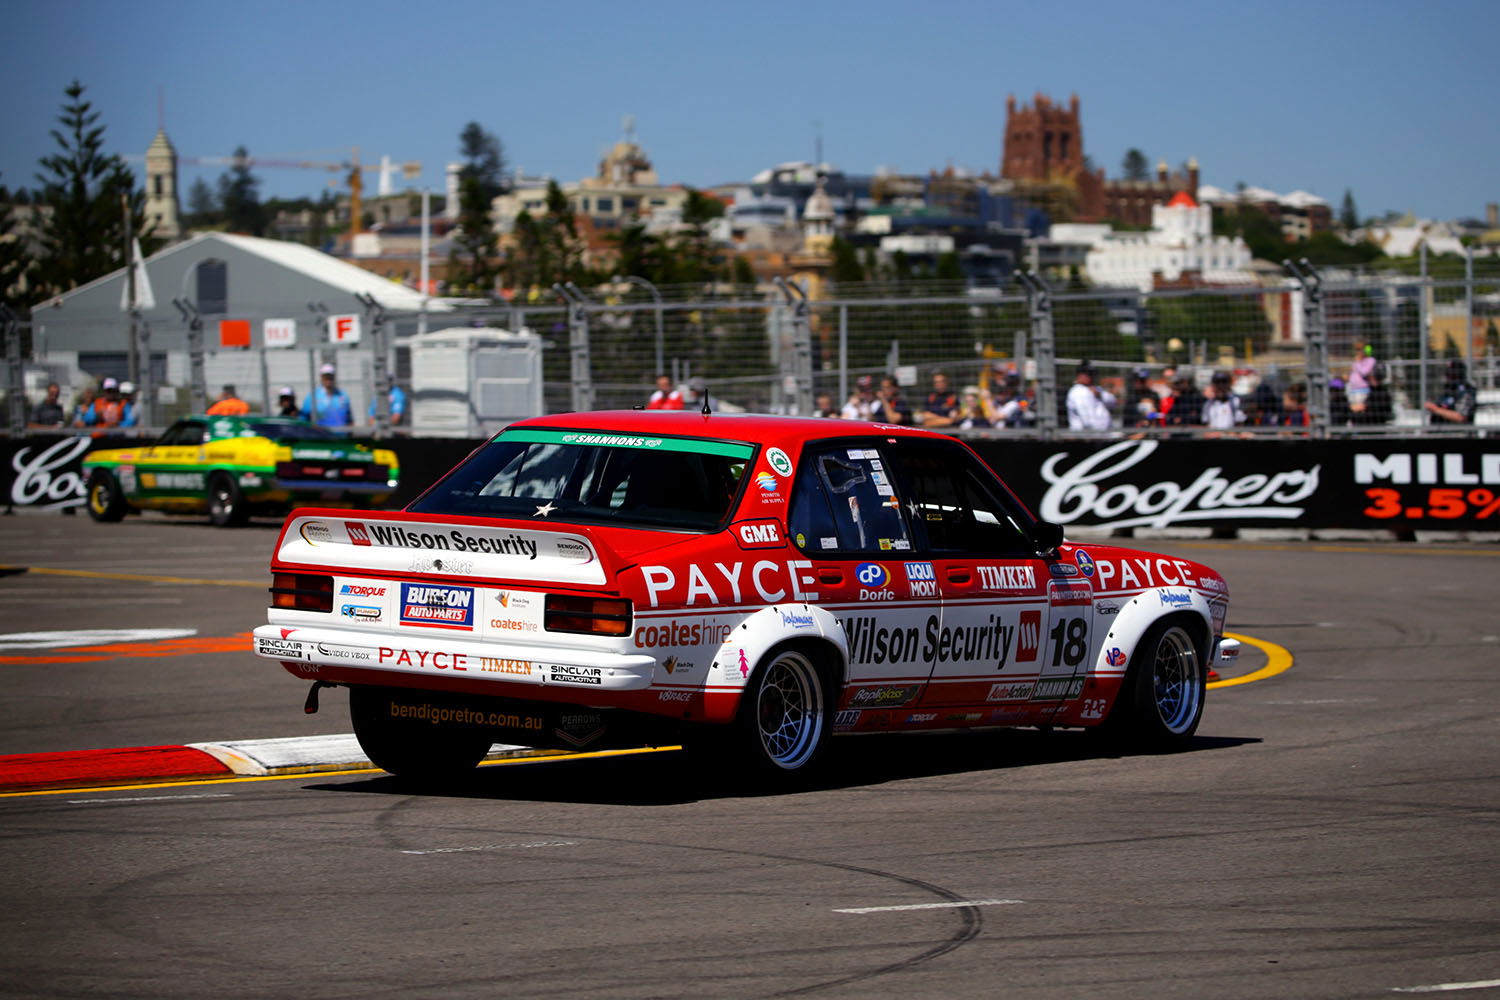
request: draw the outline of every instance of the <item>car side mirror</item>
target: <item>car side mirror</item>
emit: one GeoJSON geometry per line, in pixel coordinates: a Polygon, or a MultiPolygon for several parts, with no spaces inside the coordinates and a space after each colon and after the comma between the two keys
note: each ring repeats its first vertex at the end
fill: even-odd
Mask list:
{"type": "Polygon", "coordinates": [[[1063,527],[1059,524],[1039,519],[1035,524],[1033,530],[1033,539],[1038,555],[1047,556],[1053,555],[1064,540],[1064,534],[1063,527]]]}

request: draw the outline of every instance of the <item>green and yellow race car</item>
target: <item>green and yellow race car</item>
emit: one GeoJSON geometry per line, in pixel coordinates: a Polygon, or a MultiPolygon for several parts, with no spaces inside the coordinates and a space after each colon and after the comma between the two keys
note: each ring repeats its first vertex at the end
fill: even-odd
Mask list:
{"type": "Polygon", "coordinates": [[[87,508],[95,521],[118,521],[130,512],[149,509],[182,514],[207,514],[215,526],[242,525],[251,514],[280,514],[300,504],[357,508],[379,507],[399,485],[399,460],[395,452],[354,441],[300,420],[253,416],[194,416],[178,420],[153,444],[88,453],[83,460],[87,508]]]}

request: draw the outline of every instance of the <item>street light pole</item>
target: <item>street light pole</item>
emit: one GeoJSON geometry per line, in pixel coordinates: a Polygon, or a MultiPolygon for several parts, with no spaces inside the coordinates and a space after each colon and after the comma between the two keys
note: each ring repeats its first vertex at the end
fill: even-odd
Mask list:
{"type": "Polygon", "coordinates": [[[665,374],[664,361],[663,300],[656,286],[646,279],[636,276],[623,276],[615,275],[612,282],[618,283],[623,281],[641,286],[649,292],[655,303],[655,366],[653,377],[665,374]]]}

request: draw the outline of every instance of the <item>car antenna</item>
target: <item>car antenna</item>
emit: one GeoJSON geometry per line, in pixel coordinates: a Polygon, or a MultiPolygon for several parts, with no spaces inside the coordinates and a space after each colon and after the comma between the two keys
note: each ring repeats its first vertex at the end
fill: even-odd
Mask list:
{"type": "Polygon", "coordinates": [[[705,390],[702,407],[701,411],[702,415],[711,415],[712,411],[711,411],[708,393],[705,390]]]}

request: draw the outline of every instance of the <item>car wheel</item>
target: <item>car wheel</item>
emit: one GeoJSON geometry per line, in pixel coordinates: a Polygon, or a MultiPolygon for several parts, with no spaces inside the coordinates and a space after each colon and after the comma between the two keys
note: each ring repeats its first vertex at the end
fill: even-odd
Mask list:
{"type": "Polygon", "coordinates": [[[209,515],[212,524],[219,527],[240,526],[246,522],[248,515],[242,490],[232,476],[223,472],[215,472],[210,477],[208,483],[209,515]]]}
{"type": "Polygon", "coordinates": [[[1201,719],[1206,689],[1206,673],[1200,651],[1189,632],[1182,625],[1166,622],[1154,626],[1138,646],[1106,727],[1135,748],[1146,750],[1167,750],[1179,748],[1193,736],[1201,719]]]}
{"type": "Polygon", "coordinates": [[[437,780],[456,777],[473,769],[487,754],[494,741],[487,735],[445,728],[426,722],[418,723],[404,722],[392,718],[389,709],[393,692],[389,689],[357,685],[350,688],[349,697],[350,713],[356,738],[366,755],[375,766],[400,777],[428,780],[437,780]]]}
{"type": "Polygon", "coordinates": [[[807,772],[817,760],[824,747],[830,727],[830,701],[823,676],[814,660],[805,652],[796,648],[783,648],[774,652],[753,675],[742,700],[737,721],[738,743],[752,771],[764,776],[788,776],[807,772]]]}
{"type": "Polygon", "coordinates": [[[89,514],[94,520],[102,522],[117,522],[123,519],[128,509],[117,480],[111,473],[102,469],[95,469],[90,473],[86,493],[86,504],[89,514]]]}

